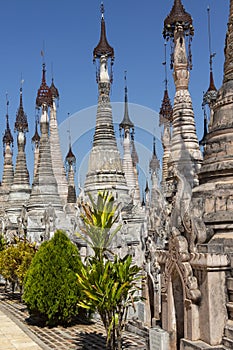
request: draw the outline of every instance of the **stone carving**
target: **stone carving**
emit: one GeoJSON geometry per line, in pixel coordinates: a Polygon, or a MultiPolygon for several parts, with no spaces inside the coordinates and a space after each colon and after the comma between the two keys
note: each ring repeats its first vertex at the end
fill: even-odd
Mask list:
{"type": "Polygon", "coordinates": [[[42,224],[44,224],[44,233],[43,240],[48,240],[51,238],[51,234],[54,233],[55,229],[55,224],[56,216],[55,211],[51,204],[50,204],[46,210],[44,211],[43,216],[41,220],[42,224]]]}
{"type": "Polygon", "coordinates": [[[162,288],[161,286],[162,293],[166,294],[168,290],[168,285],[170,282],[170,278],[175,268],[179,274],[182,281],[183,288],[184,294],[185,299],[189,300],[194,303],[198,303],[200,299],[201,295],[200,291],[198,288],[196,277],[193,276],[192,268],[190,262],[190,255],[188,251],[188,243],[185,237],[181,235],[180,231],[176,227],[172,227],[172,231],[171,236],[169,242],[169,250],[165,265],[165,269],[162,278],[162,288]]]}
{"type": "Polygon", "coordinates": [[[233,54],[233,36],[232,32],[233,24],[233,19],[232,6],[231,6],[229,19],[228,26],[228,30],[226,35],[225,46],[225,55],[224,74],[225,72],[224,78],[224,82],[225,82],[233,78],[233,66],[232,62],[233,54]]]}
{"type": "MultiPolygon", "coordinates": [[[[177,104],[181,103],[185,103],[189,108],[192,108],[192,102],[190,94],[188,90],[177,90],[175,96],[174,101],[174,105],[177,104]]],[[[177,78],[179,77],[177,76],[176,76],[177,78]]]]}
{"type": "Polygon", "coordinates": [[[176,192],[174,197],[173,198],[173,207],[171,215],[171,227],[176,226],[179,219],[182,221],[189,207],[191,199],[192,191],[191,187],[189,183],[186,179],[184,175],[179,171],[177,167],[174,167],[173,170],[174,180],[176,184],[176,192]]]}
{"type": "Polygon", "coordinates": [[[184,35],[184,31],[182,25],[178,25],[174,33],[175,50],[174,51],[174,65],[184,64],[187,64],[187,60],[186,53],[184,35]]]}
{"type": "Polygon", "coordinates": [[[203,209],[200,205],[200,203],[193,201],[189,209],[185,214],[182,222],[184,226],[185,232],[186,237],[189,243],[189,248],[190,252],[195,252],[196,250],[197,243],[201,244],[206,242],[209,237],[211,234],[207,229],[203,220],[203,209]]]}
{"type": "Polygon", "coordinates": [[[100,101],[98,101],[103,103],[103,104],[111,102],[110,101],[109,97],[110,89],[110,84],[107,82],[100,82],[99,85],[99,97],[100,101]]]}
{"type": "Polygon", "coordinates": [[[233,211],[233,196],[231,195],[229,195],[227,199],[226,206],[226,208],[229,212],[230,210],[233,211]]]}
{"type": "Polygon", "coordinates": [[[205,211],[204,204],[207,204],[202,198],[196,199],[193,198],[191,203],[192,190],[189,183],[183,174],[175,167],[171,171],[173,171],[173,181],[170,182],[170,187],[169,187],[171,198],[169,203],[167,203],[166,224],[167,222],[166,230],[171,230],[172,227],[177,227],[187,241],[188,245],[188,250],[195,253],[197,244],[201,244],[204,243],[211,238],[213,232],[211,229],[207,229],[204,222],[203,217],[205,211]]]}
{"type": "Polygon", "coordinates": [[[27,233],[28,217],[26,205],[24,204],[21,211],[20,216],[18,216],[17,221],[18,229],[18,233],[20,237],[22,237],[26,238],[27,233]]]}
{"type": "Polygon", "coordinates": [[[8,227],[10,223],[9,218],[6,212],[4,211],[2,211],[0,218],[0,231],[1,229],[0,233],[4,234],[2,235],[6,234],[7,230],[8,227]]]}

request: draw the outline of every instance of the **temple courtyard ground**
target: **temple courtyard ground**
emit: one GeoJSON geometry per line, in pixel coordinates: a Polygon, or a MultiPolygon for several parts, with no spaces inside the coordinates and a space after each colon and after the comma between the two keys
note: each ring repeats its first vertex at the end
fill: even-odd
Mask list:
{"type": "MultiPolygon", "coordinates": [[[[38,324],[34,324],[30,321],[26,306],[20,302],[20,298],[18,292],[13,295],[10,293],[5,293],[2,286],[0,289],[0,350],[37,350],[41,349],[46,350],[53,349],[66,350],[70,349],[77,350],[81,349],[84,350],[101,350],[105,349],[105,331],[102,324],[98,319],[91,322],[79,319],[75,323],[68,327],[62,327],[60,326],[52,328],[38,326],[38,324]]],[[[123,349],[136,350],[147,350],[148,348],[145,339],[135,334],[125,331],[123,341],[123,349]]]]}

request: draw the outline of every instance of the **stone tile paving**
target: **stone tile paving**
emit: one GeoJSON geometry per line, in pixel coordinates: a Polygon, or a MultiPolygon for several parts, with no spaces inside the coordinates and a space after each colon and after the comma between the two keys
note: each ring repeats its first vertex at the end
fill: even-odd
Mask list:
{"type": "MultiPolygon", "coordinates": [[[[64,350],[62,349],[79,350],[101,350],[105,349],[105,331],[103,326],[99,320],[92,323],[90,323],[83,321],[66,328],[60,326],[52,328],[44,327],[40,327],[27,322],[28,316],[27,310],[24,304],[20,303],[19,298],[15,297],[13,299],[9,293],[5,293],[0,289],[0,305],[2,310],[11,314],[22,324],[22,327],[26,327],[36,338],[33,339],[39,339],[39,344],[44,350],[55,349],[64,350]]],[[[148,348],[144,339],[132,333],[126,332],[124,334],[123,345],[122,349],[137,350],[147,350],[148,348]]]]}
{"type": "Polygon", "coordinates": [[[39,350],[41,349],[28,335],[24,333],[22,329],[17,326],[13,321],[2,312],[0,310],[0,350],[27,350],[25,349],[32,350],[39,350]]]}

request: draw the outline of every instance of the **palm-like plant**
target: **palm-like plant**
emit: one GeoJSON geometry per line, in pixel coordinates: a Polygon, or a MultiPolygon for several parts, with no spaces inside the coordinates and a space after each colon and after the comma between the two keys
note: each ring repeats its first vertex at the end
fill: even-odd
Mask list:
{"type": "Polygon", "coordinates": [[[139,273],[141,269],[137,266],[132,264],[132,258],[129,254],[123,258],[113,254],[109,255],[105,254],[109,250],[112,240],[121,227],[119,224],[114,230],[112,225],[116,224],[118,217],[117,213],[118,205],[116,204],[112,195],[106,192],[98,192],[97,202],[95,203],[91,195],[89,195],[90,203],[82,204],[83,212],[82,217],[84,224],[82,229],[83,235],[80,235],[94,251],[94,255],[87,258],[85,262],[80,268],[77,274],[79,288],[81,295],[79,305],[91,311],[98,311],[107,333],[107,347],[113,350],[122,348],[122,332],[124,328],[128,309],[132,305],[134,308],[134,303],[139,300],[139,281],[142,278],[139,273]]]}
{"type": "Polygon", "coordinates": [[[81,229],[83,234],[78,234],[94,251],[95,255],[99,255],[100,256],[109,248],[114,237],[120,229],[121,225],[116,226],[113,230],[113,226],[119,218],[117,212],[119,205],[115,203],[113,195],[107,191],[99,192],[97,198],[96,204],[91,195],[92,194],[88,194],[91,203],[83,203],[82,206],[83,212],[81,215],[84,224],[81,229]]]}
{"type": "Polygon", "coordinates": [[[137,265],[132,265],[132,257],[128,255],[122,259],[117,256],[111,261],[104,258],[101,260],[95,257],[90,257],[85,265],[83,265],[78,273],[77,273],[79,288],[82,294],[80,299],[79,306],[88,309],[92,311],[96,310],[99,314],[106,330],[107,336],[107,347],[112,350],[117,349],[122,349],[122,332],[125,325],[128,309],[132,305],[134,308],[134,303],[139,300],[139,290],[138,283],[141,278],[140,273],[140,269],[137,265]]]}

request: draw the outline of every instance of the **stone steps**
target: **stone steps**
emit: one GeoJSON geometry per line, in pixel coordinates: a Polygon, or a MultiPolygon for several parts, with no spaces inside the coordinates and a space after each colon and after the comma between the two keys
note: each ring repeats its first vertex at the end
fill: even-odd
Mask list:
{"type": "Polygon", "coordinates": [[[224,335],[225,337],[233,340],[233,322],[232,320],[228,320],[224,330],[224,335]]]}
{"type": "Polygon", "coordinates": [[[149,337],[149,332],[147,328],[139,325],[137,324],[132,323],[134,322],[129,321],[126,326],[126,330],[129,332],[134,333],[144,338],[144,339],[148,339],[149,337]]]}
{"type": "Polygon", "coordinates": [[[233,340],[228,338],[224,336],[223,339],[223,341],[224,349],[228,350],[233,349],[233,340]]]}
{"type": "Polygon", "coordinates": [[[233,348],[226,348],[226,347],[222,345],[212,346],[204,342],[199,340],[200,341],[189,341],[191,340],[182,339],[181,341],[181,345],[180,349],[183,350],[226,350],[233,349],[233,348]]]}

